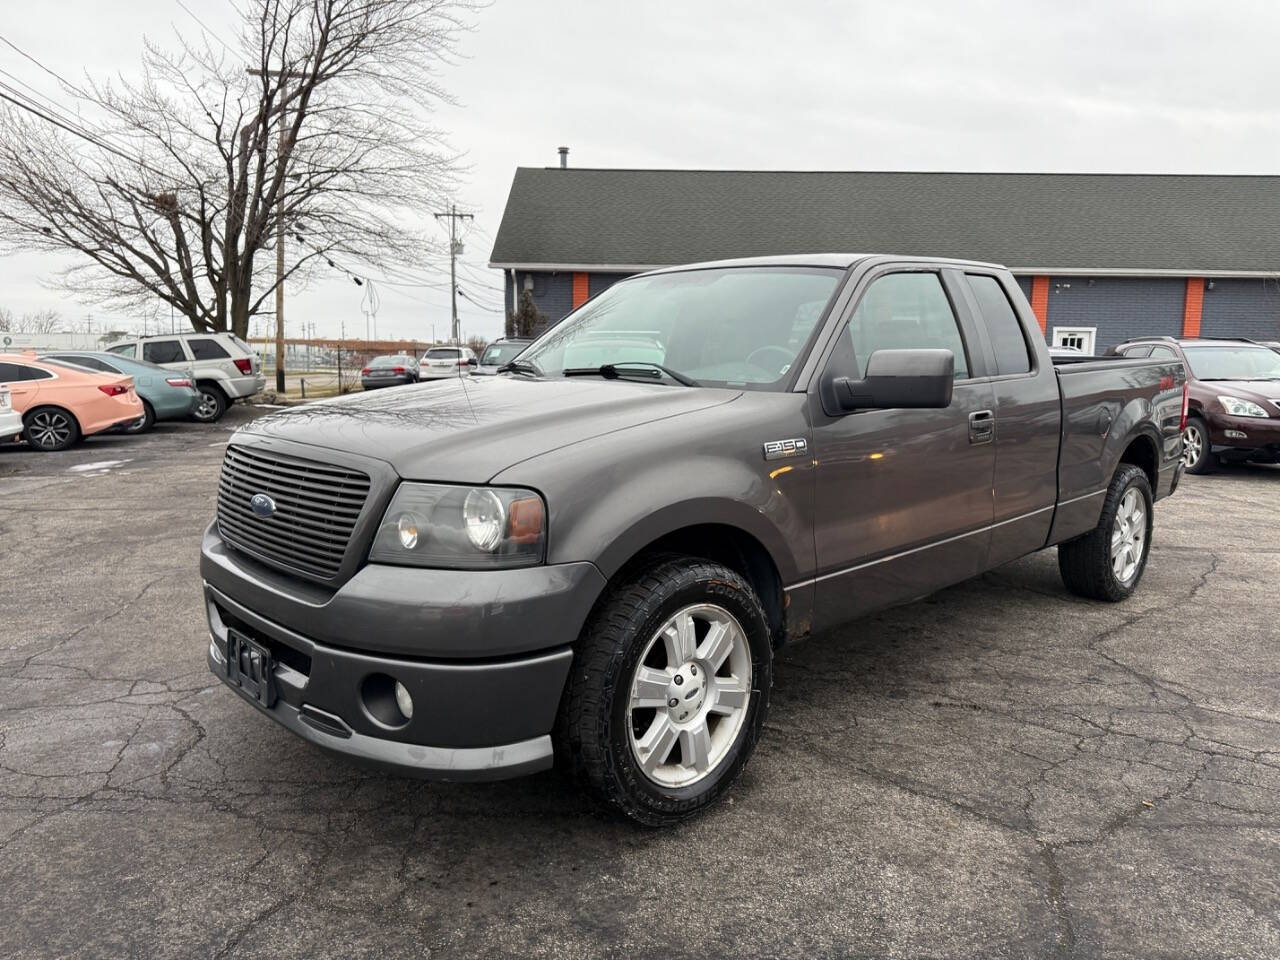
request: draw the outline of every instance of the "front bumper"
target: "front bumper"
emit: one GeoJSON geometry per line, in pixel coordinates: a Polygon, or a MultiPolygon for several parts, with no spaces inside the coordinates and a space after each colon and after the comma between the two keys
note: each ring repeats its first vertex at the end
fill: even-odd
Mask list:
{"type": "Polygon", "coordinates": [[[1262,459],[1280,462],[1280,418],[1238,417],[1217,413],[1209,415],[1208,420],[1212,452],[1242,459],[1262,459]]]}
{"type": "Polygon", "coordinates": [[[593,564],[554,565],[504,571],[468,572],[367,565],[336,591],[328,591],[278,573],[226,547],[213,525],[205,534],[201,563],[210,636],[209,669],[261,709],[266,709],[229,676],[226,659],[229,629],[268,650],[273,663],[272,678],[279,696],[266,712],[285,727],[329,751],[409,775],[437,779],[495,779],[525,774],[551,766],[551,733],[572,656],[570,648],[605,581],[593,564]],[[401,726],[389,726],[378,719],[376,681],[389,677],[405,685],[414,701],[413,717],[401,726]]]}

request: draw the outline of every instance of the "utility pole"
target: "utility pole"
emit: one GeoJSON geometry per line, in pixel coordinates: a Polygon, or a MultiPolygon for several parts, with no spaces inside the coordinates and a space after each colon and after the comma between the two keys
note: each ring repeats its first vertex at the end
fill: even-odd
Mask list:
{"type": "Polygon", "coordinates": [[[474,219],[473,215],[458,213],[455,204],[451,202],[449,212],[435,212],[435,219],[448,218],[450,234],[450,267],[451,289],[452,322],[451,329],[453,342],[458,344],[460,335],[458,318],[457,301],[456,259],[462,248],[461,242],[457,240],[456,231],[457,220],[465,220],[474,219]]]}
{"type": "MultiPolygon", "coordinates": [[[[276,278],[275,299],[276,337],[275,354],[276,392],[282,395],[285,391],[285,380],[284,277],[285,271],[284,258],[284,186],[285,178],[283,172],[287,153],[286,142],[287,95],[283,82],[278,90],[280,98],[277,155],[280,183],[276,206],[276,278]]],[[[266,70],[249,69],[247,73],[254,76],[274,77],[282,80],[307,78],[308,74],[300,71],[266,70]]]]}

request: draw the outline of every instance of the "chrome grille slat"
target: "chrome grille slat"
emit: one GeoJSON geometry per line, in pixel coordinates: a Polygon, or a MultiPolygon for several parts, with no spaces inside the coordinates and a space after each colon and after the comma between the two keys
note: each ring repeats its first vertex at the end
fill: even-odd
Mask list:
{"type": "Polygon", "coordinates": [[[219,531],[230,546],[244,550],[271,564],[315,579],[330,580],[339,572],[370,491],[371,477],[360,471],[262,450],[232,445],[226,449],[217,494],[217,516],[219,531]],[[269,495],[276,504],[276,512],[265,519],[254,515],[249,500],[259,492],[269,495]]]}

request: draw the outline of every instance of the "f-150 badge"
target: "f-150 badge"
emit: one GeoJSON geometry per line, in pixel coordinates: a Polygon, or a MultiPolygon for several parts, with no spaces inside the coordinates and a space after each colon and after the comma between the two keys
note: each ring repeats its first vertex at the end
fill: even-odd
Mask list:
{"type": "Polygon", "coordinates": [[[783,440],[770,441],[763,443],[763,454],[766,461],[798,457],[807,455],[807,441],[803,437],[783,440]]]}

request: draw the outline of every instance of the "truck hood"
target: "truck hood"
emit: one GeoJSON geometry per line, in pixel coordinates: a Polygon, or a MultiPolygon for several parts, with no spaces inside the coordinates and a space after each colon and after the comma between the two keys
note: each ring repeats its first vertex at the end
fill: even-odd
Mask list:
{"type": "Polygon", "coordinates": [[[671,418],[734,400],[741,391],[594,379],[540,380],[501,376],[445,380],[345,396],[263,416],[242,428],[243,432],[353,453],[388,461],[402,478],[481,484],[518,462],[581,441],[659,419],[671,418]]]}

